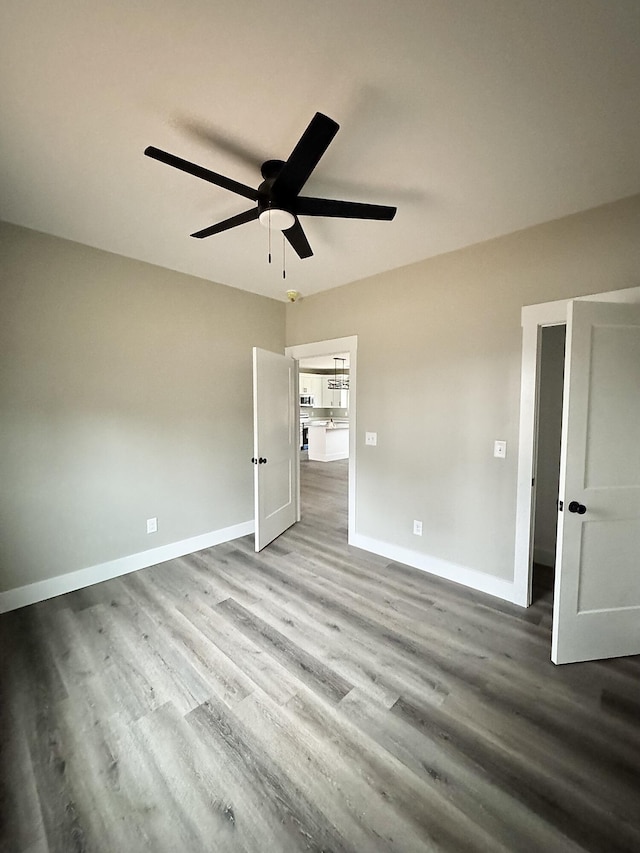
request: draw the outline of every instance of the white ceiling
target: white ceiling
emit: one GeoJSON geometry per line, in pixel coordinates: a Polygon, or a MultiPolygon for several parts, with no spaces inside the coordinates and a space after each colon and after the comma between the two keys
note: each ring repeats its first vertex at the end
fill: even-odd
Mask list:
{"type": "Polygon", "coordinates": [[[636,0],[220,0],[84,0],[3,0],[0,10],[0,219],[279,299],[291,288],[305,295],[640,192],[640,3],[636,0]],[[274,264],[267,266],[267,233],[256,221],[201,241],[188,234],[247,209],[247,200],[143,156],[146,145],[154,145],[255,187],[260,182],[259,165],[266,158],[286,158],[316,110],[331,116],[342,126],[303,193],[399,206],[392,223],[308,218],[301,220],[316,255],[303,261],[288,251],[286,283],[281,278],[280,238],[274,241],[274,264]]]}

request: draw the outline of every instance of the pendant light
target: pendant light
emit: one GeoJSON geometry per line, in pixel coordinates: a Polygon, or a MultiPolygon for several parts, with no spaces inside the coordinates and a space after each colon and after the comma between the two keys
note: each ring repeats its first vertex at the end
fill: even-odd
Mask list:
{"type": "Polygon", "coordinates": [[[347,359],[339,357],[334,357],[334,374],[333,378],[328,380],[328,388],[331,390],[349,390],[349,379],[346,373],[345,363],[347,359]],[[338,373],[338,362],[341,362],[341,374],[338,373]]]}

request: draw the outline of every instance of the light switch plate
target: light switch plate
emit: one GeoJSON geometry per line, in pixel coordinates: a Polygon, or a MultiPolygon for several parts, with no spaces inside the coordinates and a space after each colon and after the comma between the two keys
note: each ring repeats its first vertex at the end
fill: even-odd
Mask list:
{"type": "Polygon", "coordinates": [[[377,432],[365,432],[365,444],[371,446],[377,446],[377,432]]]}
{"type": "Polygon", "coordinates": [[[506,448],[507,444],[506,441],[496,440],[494,443],[494,457],[499,458],[506,458],[506,448]]]}

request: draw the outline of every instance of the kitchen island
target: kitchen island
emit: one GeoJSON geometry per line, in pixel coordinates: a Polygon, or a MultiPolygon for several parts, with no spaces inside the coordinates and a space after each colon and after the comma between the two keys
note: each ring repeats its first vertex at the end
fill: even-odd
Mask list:
{"type": "Polygon", "coordinates": [[[349,422],[334,422],[325,420],[310,423],[308,433],[308,456],[309,460],[325,462],[349,458],[349,422]]]}

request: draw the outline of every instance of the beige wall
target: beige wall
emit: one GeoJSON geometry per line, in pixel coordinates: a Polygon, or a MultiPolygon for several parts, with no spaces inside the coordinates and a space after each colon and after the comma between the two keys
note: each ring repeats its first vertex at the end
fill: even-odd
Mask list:
{"type": "Polygon", "coordinates": [[[284,304],[7,224],[0,225],[0,592],[251,520],[252,516],[252,345],[282,351],[284,344],[284,304]],[[146,518],[158,516],[159,533],[146,535],[146,518]]]}
{"type": "MultiPolygon", "coordinates": [[[[628,199],[325,292],[287,306],[287,345],[358,335],[357,380],[357,488],[356,531],[360,535],[507,580],[513,578],[521,347],[520,311],[523,305],[640,285],[640,196],[628,199]],[[506,461],[492,457],[495,438],[509,442],[506,461]],[[364,430],[378,432],[378,447],[364,447],[364,430]],[[423,520],[423,537],[412,535],[412,519],[423,520]]],[[[403,222],[401,209],[386,238],[393,240],[393,230],[403,222]]]]}
{"type": "MultiPolygon", "coordinates": [[[[251,421],[251,346],[281,351],[285,343],[284,304],[6,224],[0,224],[0,592],[245,522],[252,518],[251,421]],[[147,536],[144,522],[153,515],[159,518],[159,533],[147,536]]],[[[287,345],[357,334],[357,534],[509,581],[513,572],[520,361],[520,308],[526,304],[640,285],[640,196],[374,277],[287,305],[287,345]],[[493,439],[507,439],[509,453],[503,462],[492,457],[493,439]],[[364,447],[364,430],[378,432],[378,447],[364,447]],[[412,536],[412,519],[423,520],[423,537],[412,536]]]]}

